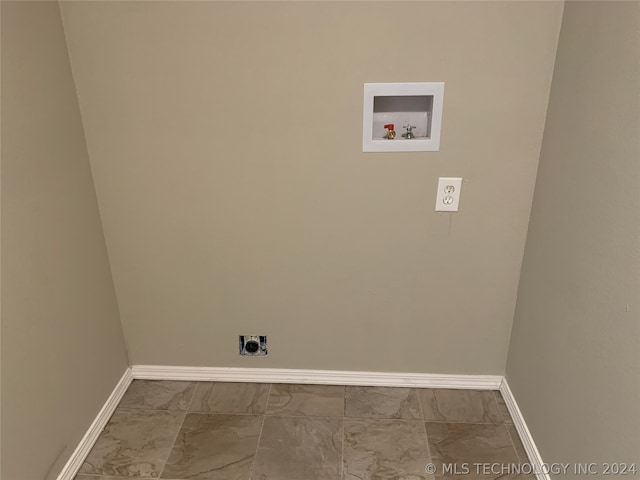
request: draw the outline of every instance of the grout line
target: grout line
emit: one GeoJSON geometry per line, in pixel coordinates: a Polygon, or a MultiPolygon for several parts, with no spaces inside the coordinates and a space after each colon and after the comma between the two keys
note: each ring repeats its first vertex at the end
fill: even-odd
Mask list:
{"type": "MultiPolygon", "coordinates": [[[[102,480],[110,478],[113,478],[110,476],[106,476],[101,474],[85,473],[77,473],[76,476],[81,476],[94,477],[98,480],[102,480]]],[[[135,480],[159,480],[159,478],[149,477],[132,477],[132,480],[135,478],[135,480]]],[[[171,479],[161,479],[164,480],[173,480],[171,479]]]]}
{"type": "Polygon", "coordinates": [[[294,418],[338,418],[336,419],[344,418],[344,415],[340,416],[324,414],[301,414],[275,413],[270,414],[264,414],[265,416],[270,417],[294,418]]]}
{"type": "Polygon", "coordinates": [[[493,393],[492,397],[494,401],[495,406],[496,406],[501,418],[502,418],[502,423],[504,424],[506,423],[506,419],[504,417],[503,413],[502,408],[501,408],[497,398],[497,395],[501,395],[502,394],[498,391],[493,391],[493,393]]]}
{"type": "Polygon", "coordinates": [[[475,422],[458,422],[436,421],[428,421],[425,423],[442,423],[446,424],[463,425],[469,425],[490,426],[499,426],[504,425],[505,427],[509,424],[497,423],[475,422]]]}
{"type": "MultiPolygon", "coordinates": [[[[256,451],[255,449],[254,459],[251,466],[250,473],[250,477],[253,478],[254,476],[254,471],[256,463],[258,457],[258,453],[259,449],[265,421],[266,417],[266,414],[262,414],[263,418],[258,438],[256,445],[256,451]]],[[[267,407],[269,402],[269,401],[273,384],[269,384],[269,390],[267,396],[267,407]]],[[[267,408],[265,407],[265,413],[267,408]]]]}
{"type": "MultiPolygon", "coordinates": [[[[512,445],[514,449],[516,456],[518,459],[520,463],[530,464],[530,462],[528,458],[523,459],[518,451],[518,449],[516,446],[516,442],[510,432],[507,424],[505,424],[505,428],[510,439],[512,445]]],[[[523,442],[518,437],[518,441],[523,442]]],[[[518,435],[517,430],[516,431],[516,435],[518,435]]],[[[514,429],[515,431],[515,427],[514,425],[514,429]]]]}
{"type": "MultiPolygon", "coordinates": [[[[78,473],[77,475],[97,477],[99,479],[104,478],[105,476],[101,474],[89,473],[78,473]]],[[[158,480],[156,479],[152,479],[152,477],[136,477],[136,480],[158,480]]]]}
{"type": "Polygon", "coordinates": [[[218,384],[218,382],[212,382],[212,384],[210,392],[208,398],[207,396],[207,401],[203,402],[208,405],[210,400],[212,403],[215,399],[216,387],[218,384]]]}
{"type": "Polygon", "coordinates": [[[190,411],[186,413],[197,415],[207,415],[214,416],[212,415],[235,416],[245,416],[249,417],[254,416],[261,416],[265,414],[261,413],[255,413],[233,412],[218,412],[210,411],[212,412],[204,411],[190,411]]]}
{"type": "MultiPolygon", "coordinates": [[[[511,443],[515,456],[519,463],[522,463],[522,460],[515,445],[515,443],[508,429],[506,424],[503,424],[503,426],[511,443]]],[[[528,463],[528,459],[527,461],[524,463],[528,463]]]]}
{"type": "MultiPolygon", "coordinates": [[[[499,390],[493,392],[494,402],[497,404],[498,410],[503,421],[502,425],[503,424],[509,438],[516,457],[520,463],[524,462],[520,455],[516,446],[516,443],[511,434],[507,425],[506,420],[503,413],[503,409],[499,405],[497,396],[499,395],[502,400],[502,403],[505,403],[501,393],[499,390]]],[[[527,459],[525,459],[524,463],[528,463],[530,461],[527,459]]]]}
{"type": "Polygon", "coordinates": [[[165,412],[184,413],[202,415],[223,415],[246,416],[262,416],[282,418],[329,418],[363,420],[385,420],[408,421],[420,421],[428,423],[461,424],[484,425],[500,425],[513,426],[513,424],[500,422],[459,421],[434,419],[435,420],[425,420],[423,415],[419,418],[388,417],[368,416],[360,416],[348,417],[344,415],[340,416],[323,414],[319,415],[308,414],[300,415],[285,413],[276,413],[268,414],[256,412],[257,413],[235,412],[199,411],[173,410],[142,409],[130,408],[119,408],[118,409],[123,411],[140,412],[165,412]]]}
{"type": "Polygon", "coordinates": [[[433,420],[425,420],[426,422],[431,423],[435,423],[458,424],[464,424],[485,425],[506,425],[506,423],[502,422],[490,422],[468,421],[463,421],[445,420],[435,419],[433,420]]]}
{"type": "Polygon", "coordinates": [[[346,387],[347,386],[343,385],[343,400],[342,431],[342,443],[340,463],[340,479],[344,480],[344,474],[345,476],[344,467],[345,462],[344,455],[344,448],[346,435],[345,422],[346,400],[346,387]]]}
{"type": "Polygon", "coordinates": [[[346,417],[347,400],[346,393],[347,385],[343,385],[344,398],[343,411],[343,418],[347,418],[346,417]]]}
{"type": "Polygon", "coordinates": [[[175,435],[168,454],[158,475],[158,478],[161,478],[164,471],[167,463],[170,457],[186,418],[189,412],[189,410],[196,396],[197,391],[199,386],[199,382],[190,382],[196,384],[193,395],[185,411],[184,410],[184,415],[175,435]]]}
{"type": "Polygon", "coordinates": [[[190,413],[200,413],[198,412],[193,412],[192,408],[195,400],[198,396],[199,390],[200,392],[201,387],[206,388],[210,383],[211,387],[210,395],[206,398],[210,399],[214,394],[215,387],[218,382],[209,382],[197,381],[196,392],[195,390],[194,396],[188,407],[187,411],[190,413]]]}
{"type": "MultiPolygon", "coordinates": [[[[308,414],[302,415],[290,414],[284,413],[280,414],[276,413],[272,414],[256,413],[232,412],[222,412],[192,411],[186,412],[190,414],[203,415],[216,415],[239,416],[262,416],[278,418],[338,418],[336,419],[344,418],[343,416],[329,415],[324,414],[320,415],[312,415],[308,414]]],[[[148,410],[151,411],[156,411],[154,410],[148,410]]]]}
{"type": "Polygon", "coordinates": [[[158,412],[165,412],[172,413],[170,412],[179,413],[191,413],[186,410],[180,409],[163,409],[145,408],[123,407],[117,407],[117,410],[122,411],[135,411],[158,412]]]}
{"type": "Polygon", "coordinates": [[[429,461],[432,462],[433,460],[431,455],[429,442],[428,433],[426,425],[427,422],[424,413],[424,409],[422,396],[418,390],[417,393],[419,402],[423,428],[425,433],[425,438],[427,450],[428,458],[429,456],[429,461]]]}
{"type": "Polygon", "coordinates": [[[272,392],[272,388],[273,384],[268,384],[268,387],[266,397],[264,402],[262,415],[266,415],[268,411],[269,407],[270,399],[272,392]]]}

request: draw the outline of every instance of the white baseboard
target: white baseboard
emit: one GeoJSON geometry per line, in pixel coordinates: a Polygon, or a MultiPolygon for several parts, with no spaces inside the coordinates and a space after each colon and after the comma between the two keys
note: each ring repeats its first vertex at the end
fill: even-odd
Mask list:
{"type": "Polygon", "coordinates": [[[537,480],[551,480],[549,474],[545,472],[545,465],[532,437],[531,433],[528,428],[506,379],[503,379],[499,389],[503,397],[526,452],[531,466],[533,470],[536,474],[537,480]]]}
{"type": "Polygon", "coordinates": [[[319,384],[336,385],[379,386],[404,387],[468,389],[499,390],[503,376],[493,375],[460,375],[348,371],[257,368],[160,366],[152,365],[134,365],[132,368],[133,378],[138,379],[234,382],[319,384]]]}
{"type": "Polygon", "coordinates": [[[73,480],[81,466],[87,456],[118,405],[123,396],[133,379],[131,368],[127,369],[108,398],[100,411],[84,436],[56,479],[59,480],[73,480]]]}

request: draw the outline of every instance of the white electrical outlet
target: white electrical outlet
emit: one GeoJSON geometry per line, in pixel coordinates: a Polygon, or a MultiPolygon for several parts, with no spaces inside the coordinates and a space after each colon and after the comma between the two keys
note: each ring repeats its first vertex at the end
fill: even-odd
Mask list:
{"type": "Polygon", "coordinates": [[[444,211],[455,212],[459,210],[460,193],[463,178],[441,177],[439,179],[437,191],[435,211],[444,211]]]}

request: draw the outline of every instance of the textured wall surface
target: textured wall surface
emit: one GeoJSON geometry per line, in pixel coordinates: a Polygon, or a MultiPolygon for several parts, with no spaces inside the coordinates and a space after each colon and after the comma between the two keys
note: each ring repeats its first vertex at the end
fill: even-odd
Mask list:
{"type": "Polygon", "coordinates": [[[391,9],[377,2],[67,2],[61,7],[121,314],[132,363],[220,366],[256,366],[361,370],[501,374],[504,370],[563,4],[555,2],[408,2],[391,9]],[[446,81],[441,150],[435,153],[363,154],[361,148],[363,82],[446,81]],[[464,176],[461,211],[454,215],[433,212],[438,176],[464,176]],[[268,334],[270,354],[263,360],[238,358],[237,334],[268,334]]]}
{"type": "Polygon", "coordinates": [[[58,6],[56,2],[10,2],[2,1],[2,113],[2,346],[2,467],[0,478],[8,480],[39,480],[54,478],[75,448],[127,367],[127,359],[111,275],[58,6]]]}
{"type": "Polygon", "coordinates": [[[511,343],[507,366],[507,377],[545,462],[640,462],[640,182],[640,2],[566,2],[555,69],[511,343]]]}

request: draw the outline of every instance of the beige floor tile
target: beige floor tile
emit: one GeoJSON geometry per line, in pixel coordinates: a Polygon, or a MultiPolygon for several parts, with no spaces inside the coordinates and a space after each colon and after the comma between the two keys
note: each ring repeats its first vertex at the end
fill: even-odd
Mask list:
{"type": "Polygon", "coordinates": [[[492,391],[444,389],[420,389],[419,393],[425,421],[440,421],[452,423],[462,422],[467,423],[504,423],[492,391]]]}
{"type": "Polygon", "coordinates": [[[253,463],[263,419],[262,415],[244,415],[188,413],[185,419],[174,446],[164,468],[161,477],[168,479],[212,480],[248,480],[253,463]]]}
{"type": "Polygon", "coordinates": [[[227,413],[256,414],[261,414],[265,411],[270,384],[246,383],[239,383],[203,382],[198,384],[197,390],[193,401],[189,409],[190,412],[227,413]]]}
{"type": "Polygon", "coordinates": [[[323,416],[342,417],[344,413],[344,386],[275,384],[271,388],[266,414],[271,415],[294,416],[323,416]]]}
{"type": "Polygon", "coordinates": [[[288,417],[266,416],[260,440],[252,477],[253,480],[339,480],[341,476],[342,428],[342,419],[327,417],[288,417]]]}
{"type": "Polygon", "coordinates": [[[406,388],[378,387],[361,387],[347,386],[345,396],[345,417],[354,418],[422,419],[422,414],[420,410],[420,403],[416,389],[406,388]]]}
{"type": "Polygon", "coordinates": [[[425,472],[425,466],[431,462],[423,420],[360,419],[345,419],[344,430],[344,480],[381,479],[409,479],[416,480],[434,478],[425,472]]]}
{"type": "Polygon", "coordinates": [[[519,460],[511,441],[505,425],[501,424],[482,424],[460,423],[426,422],[427,436],[432,459],[437,468],[436,479],[453,477],[445,473],[447,468],[456,468],[458,472],[463,472],[466,464],[469,472],[462,477],[466,480],[492,480],[498,478],[502,480],[521,478],[516,475],[504,474],[484,473],[483,465],[500,465],[499,470],[504,465],[510,466],[519,464],[519,460]]]}
{"type": "Polygon", "coordinates": [[[87,474],[136,477],[158,477],[168,457],[175,438],[184,418],[185,412],[117,409],[102,433],[80,469],[80,473],[87,474]]]}
{"type": "Polygon", "coordinates": [[[187,410],[195,392],[196,385],[194,382],[174,381],[134,380],[123,397],[119,405],[120,408],[156,410],[187,410]]]}

